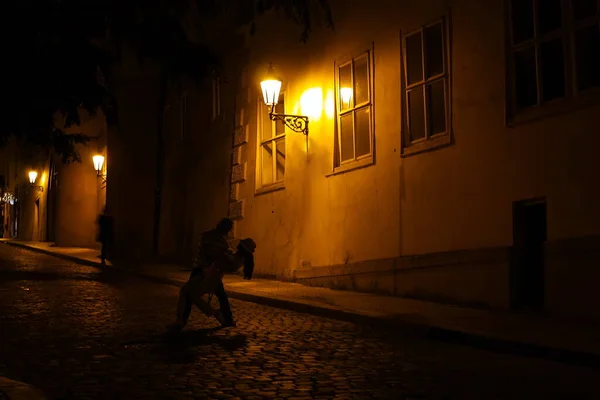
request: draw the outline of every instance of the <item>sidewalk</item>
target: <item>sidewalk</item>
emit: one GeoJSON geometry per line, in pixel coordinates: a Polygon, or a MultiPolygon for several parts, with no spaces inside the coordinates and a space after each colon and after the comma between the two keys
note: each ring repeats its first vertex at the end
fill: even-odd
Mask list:
{"type": "Polygon", "coordinates": [[[21,382],[19,382],[0,376],[0,400],[46,400],[44,393],[34,387],[21,382]]]}
{"type": "MultiPolygon", "coordinates": [[[[403,298],[306,286],[300,284],[262,279],[243,280],[239,275],[227,275],[224,280],[226,290],[232,298],[303,312],[360,323],[387,325],[396,328],[400,332],[408,332],[463,344],[531,356],[536,356],[589,365],[600,366],[600,324],[576,323],[544,317],[471,309],[403,298]]],[[[189,269],[171,264],[139,267],[126,267],[122,269],[137,276],[172,285],[180,286],[188,280],[189,269]]],[[[100,266],[97,250],[81,249],[79,253],[73,249],[53,247],[44,243],[32,243],[12,241],[4,241],[8,244],[27,248],[71,260],[77,260],[81,254],[80,262],[90,265],[100,266]]]]}

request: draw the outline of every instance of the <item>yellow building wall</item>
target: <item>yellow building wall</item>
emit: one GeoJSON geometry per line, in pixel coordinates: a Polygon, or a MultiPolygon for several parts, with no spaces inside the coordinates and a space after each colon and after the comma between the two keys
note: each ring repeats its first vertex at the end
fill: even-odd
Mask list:
{"type": "MultiPolygon", "coordinates": [[[[593,106],[512,127],[506,126],[505,27],[503,1],[482,2],[474,0],[407,2],[375,0],[367,3],[358,1],[332,2],[336,30],[316,29],[306,45],[298,42],[298,29],[268,17],[259,22],[256,36],[247,39],[246,83],[239,84],[238,97],[248,99],[238,103],[239,129],[247,131],[247,143],[240,145],[240,165],[246,164],[244,180],[236,185],[237,200],[243,200],[243,218],[237,222],[236,236],[251,236],[258,242],[256,271],[260,274],[290,277],[308,266],[319,267],[463,250],[506,248],[512,245],[512,202],[540,196],[547,196],[548,246],[561,239],[600,234],[600,193],[595,175],[600,166],[594,154],[600,143],[595,126],[600,106],[593,106]],[[450,17],[451,117],[453,144],[448,147],[406,157],[401,157],[401,36],[444,16],[450,17]],[[328,111],[334,88],[335,60],[363,49],[373,43],[374,79],[375,165],[333,176],[335,118],[328,111]],[[287,129],[285,190],[256,194],[257,109],[261,96],[258,85],[272,61],[286,86],[286,114],[302,113],[302,98],[311,88],[322,93],[312,104],[323,102],[322,113],[311,121],[307,150],[304,136],[287,129]]],[[[455,267],[454,280],[426,268],[419,271],[393,265],[394,275],[379,279],[395,287],[395,293],[428,293],[468,301],[470,297],[482,302],[508,306],[508,251],[500,250],[503,255],[489,262],[479,262],[480,269],[471,274],[472,267],[455,267]]],[[[553,286],[562,267],[548,265],[548,285],[553,286]]]]}

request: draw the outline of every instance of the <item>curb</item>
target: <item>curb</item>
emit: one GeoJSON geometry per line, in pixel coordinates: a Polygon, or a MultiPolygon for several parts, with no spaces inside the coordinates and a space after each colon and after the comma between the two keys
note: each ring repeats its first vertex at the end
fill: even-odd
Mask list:
{"type": "MultiPolygon", "coordinates": [[[[229,297],[239,300],[343,321],[350,322],[362,325],[396,329],[400,335],[410,334],[430,339],[503,353],[522,356],[548,359],[554,361],[596,368],[600,368],[600,354],[588,353],[579,351],[541,345],[509,339],[497,338],[480,334],[456,330],[418,323],[400,318],[386,318],[371,316],[283,299],[264,296],[242,292],[227,288],[229,297]]],[[[13,242],[3,242],[11,245],[86,265],[98,267],[103,267],[101,263],[49,251],[13,242]]],[[[124,267],[122,271],[142,279],[156,283],[180,287],[184,282],[175,279],[148,274],[124,267]]]]}
{"type": "Polygon", "coordinates": [[[57,258],[78,263],[79,264],[95,267],[103,267],[100,261],[97,262],[84,259],[74,256],[53,252],[47,250],[34,247],[26,245],[21,243],[9,241],[5,241],[1,243],[3,243],[12,246],[17,247],[44,254],[57,258]]]}
{"type": "Polygon", "coordinates": [[[0,399],[17,400],[45,400],[47,399],[44,393],[40,390],[30,385],[3,377],[0,377],[0,399]]]}

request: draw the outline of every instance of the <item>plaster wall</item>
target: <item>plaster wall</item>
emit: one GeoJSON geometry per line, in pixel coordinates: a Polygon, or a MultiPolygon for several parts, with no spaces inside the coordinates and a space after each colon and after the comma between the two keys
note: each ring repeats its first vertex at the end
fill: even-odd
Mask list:
{"type": "MultiPolygon", "coordinates": [[[[593,105],[510,126],[506,119],[506,90],[504,1],[483,2],[472,0],[407,2],[377,0],[367,3],[356,1],[332,2],[336,31],[316,30],[307,45],[299,43],[296,27],[276,23],[276,18],[259,21],[257,35],[247,39],[248,62],[237,90],[237,108],[240,156],[235,193],[236,236],[252,236],[258,244],[256,272],[288,278],[309,267],[351,264],[362,261],[486,248],[507,248],[512,245],[512,202],[542,196],[547,198],[548,242],[600,234],[600,194],[595,183],[600,161],[593,155],[600,144],[600,136],[596,134],[599,106],[593,105]],[[401,36],[446,15],[450,23],[451,114],[452,144],[447,147],[406,157],[400,156],[402,127],[401,36]],[[373,45],[374,90],[375,164],[333,176],[335,117],[328,109],[334,90],[335,62],[346,55],[354,54],[373,45]],[[321,94],[310,101],[323,106],[311,117],[307,151],[305,137],[287,129],[285,188],[268,193],[257,193],[257,112],[261,99],[259,83],[271,61],[284,79],[287,114],[302,114],[302,98],[312,89],[321,94]],[[277,35],[268,27],[277,24],[277,35]]],[[[430,292],[453,298],[465,297],[497,305],[507,305],[508,257],[501,261],[452,270],[437,272],[421,270],[401,273],[405,291],[430,292]],[[463,284],[473,276],[472,295],[459,295],[457,287],[463,284]]],[[[574,294],[577,285],[568,290],[574,294]]]]}

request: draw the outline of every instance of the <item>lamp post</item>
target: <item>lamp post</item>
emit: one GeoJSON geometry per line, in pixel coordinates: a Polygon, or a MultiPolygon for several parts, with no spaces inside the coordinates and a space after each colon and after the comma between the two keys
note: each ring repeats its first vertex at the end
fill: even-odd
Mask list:
{"type": "Polygon", "coordinates": [[[286,126],[295,132],[302,133],[307,136],[309,131],[308,129],[309,119],[307,116],[274,113],[273,111],[278,102],[282,82],[275,76],[274,68],[270,64],[267,77],[260,83],[265,105],[269,106],[269,116],[270,120],[274,121],[278,120],[283,122],[286,126]]]}
{"type": "Polygon", "coordinates": [[[105,159],[105,157],[101,155],[96,155],[92,157],[94,168],[96,171],[98,179],[99,178],[101,178],[103,187],[106,185],[107,181],[106,174],[103,173],[103,167],[105,159]]]}
{"type": "Polygon", "coordinates": [[[43,187],[35,184],[38,175],[37,171],[33,170],[28,173],[28,175],[30,184],[33,189],[40,192],[43,192],[43,187]]]}

